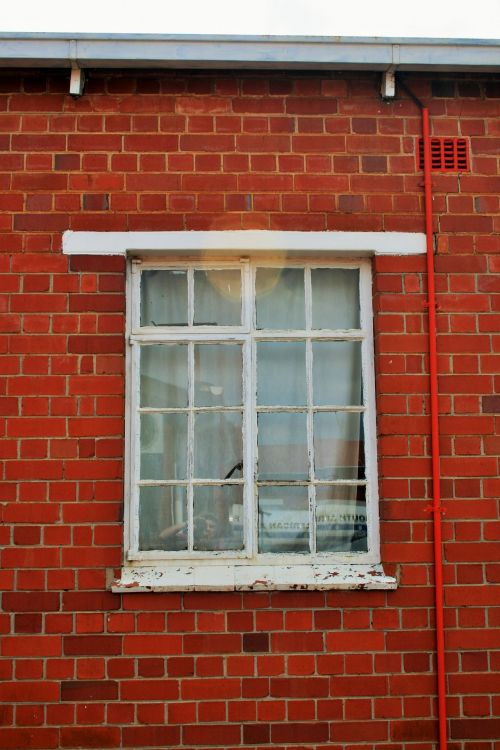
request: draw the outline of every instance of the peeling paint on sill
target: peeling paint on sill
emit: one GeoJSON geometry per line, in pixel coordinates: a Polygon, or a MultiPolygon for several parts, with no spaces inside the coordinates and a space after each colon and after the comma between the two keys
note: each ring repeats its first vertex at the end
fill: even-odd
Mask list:
{"type": "Polygon", "coordinates": [[[157,567],[145,566],[123,567],[120,579],[114,581],[111,588],[116,593],[187,591],[260,591],[283,590],[323,590],[332,589],[355,590],[392,590],[398,587],[396,578],[385,575],[381,564],[369,565],[341,564],[336,566],[303,564],[286,566],[221,565],[213,566],[165,566],[157,567]]]}

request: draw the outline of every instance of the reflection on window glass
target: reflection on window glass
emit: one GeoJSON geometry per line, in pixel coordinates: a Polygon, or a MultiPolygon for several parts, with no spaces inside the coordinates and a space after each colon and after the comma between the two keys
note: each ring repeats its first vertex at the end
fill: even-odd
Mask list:
{"type": "Polygon", "coordinates": [[[362,404],[361,361],[361,342],[337,341],[318,341],[312,343],[313,361],[313,404],[318,405],[357,406],[362,404]]]}
{"type": "MultiPolygon", "coordinates": [[[[243,455],[242,440],[242,413],[238,412],[204,412],[195,414],[194,431],[194,477],[202,479],[223,479],[241,463],[243,455]]],[[[232,475],[236,478],[241,476],[241,469],[236,469],[232,475]]]]}
{"type": "Polygon", "coordinates": [[[141,394],[140,403],[142,407],[165,408],[186,407],[188,402],[188,347],[184,343],[174,345],[156,345],[142,346],[140,350],[141,384],[141,394]]]}
{"type": "Polygon", "coordinates": [[[194,325],[241,325],[241,272],[237,270],[194,270],[194,325]]]}
{"type": "Polygon", "coordinates": [[[238,344],[194,344],[195,391],[195,406],[237,406],[242,404],[242,346],[238,344]]]}
{"type": "Polygon", "coordinates": [[[316,487],[316,520],[317,526],[316,539],[318,552],[367,552],[367,520],[365,490],[364,486],[340,485],[316,487]]]}
{"type": "Polygon", "coordinates": [[[141,272],[141,326],[184,326],[188,324],[187,272],[183,270],[149,270],[141,272]]]}
{"type": "Polygon", "coordinates": [[[316,478],[323,480],[352,479],[364,478],[364,460],[362,426],[362,417],[361,413],[339,412],[319,412],[314,414],[314,438],[315,472],[316,478]]]}
{"type": "Polygon", "coordinates": [[[139,550],[152,550],[156,549],[170,551],[187,549],[188,543],[186,526],[187,514],[186,488],[182,486],[141,486],[140,490],[139,505],[139,550]]]}
{"type": "Polygon", "coordinates": [[[360,327],[359,298],[359,269],[323,268],[311,269],[312,297],[312,329],[351,329],[360,327]]]}
{"type": "Polygon", "coordinates": [[[193,546],[195,550],[203,551],[216,550],[241,550],[243,546],[243,487],[239,485],[229,485],[219,486],[214,485],[210,486],[195,486],[193,492],[193,513],[194,517],[193,530],[193,546]]]}
{"type": "Polygon", "coordinates": [[[277,480],[300,480],[307,479],[309,475],[306,424],[307,426],[306,412],[285,412],[277,413],[267,412],[258,414],[258,475],[260,479],[277,480]]]}
{"type": "Polygon", "coordinates": [[[306,379],[306,351],[305,342],[272,342],[258,342],[257,347],[257,401],[259,405],[277,405],[300,406],[306,405],[307,400],[306,379]]]}
{"type": "Polygon", "coordinates": [[[299,268],[258,268],[256,274],[256,323],[258,329],[305,329],[305,321],[304,269],[299,268]]]}
{"type": "Polygon", "coordinates": [[[187,445],[187,414],[171,413],[142,413],[141,418],[141,440],[140,473],[141,479],[159,480],[186,479],[187,445]]]}
{"type": "Polygon", "coordinates": [[[259,522],[259,553],[310,552],[309,533],[308,489],[304,486],[265,486],[259,488],[258,518],[259,522]]]}

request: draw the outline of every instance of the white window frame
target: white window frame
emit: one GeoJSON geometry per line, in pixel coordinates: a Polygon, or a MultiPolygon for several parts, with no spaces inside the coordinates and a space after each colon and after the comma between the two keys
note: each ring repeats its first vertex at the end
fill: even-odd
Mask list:
{"type": "MultiPolygon", "coordinates": [[[[426,255],[426,235],[419,232],[322,232],[242,230],[173,232],[169,231],[112,232],[68,231],[63,234],[63,251],[64,255],[105,256],[122,256],[128,258],[194,259],[207,257],[233,259],[243,255],[261,259],[278,255],[288,260],[301,255],[308,261],[332,258],[358,259],[379,256],[403,256],[426,255]]],[[[120,577],[111,584],[111,590],[120,593],[159,591],[223,590],[322,589],[393,589],[397,587],[397,579],[385,574],[380,562],[361,564],[342,563],[325,565],[242,565],[233,563],[226,565],[165,565],[164,561],[128,561],[125,554],[120,577]]],[[[125,460],[127,477],[125,484],[126,496],[130,485],[130,420],[127,418],[125,460]]],[[[130,403],[130,377],[127,371],[127,408],[130,403]]],[[[130,300],[130,278],[127,283],[127,300],[130,300]]],[[[125,518],[126,524],[129,506],[125,498],[125,518]]],[[[130,334],[130,326],[127,320],[127,338],[130,334]]]]}
{"type": "MultiPolygon", "coordinates": [[[[297,257],[286,260],[286,265],[313,268],[359,268],[360,312],[360,329],[342,332],[338,339],[360,341],[362,350],[363,405],[360,409],[364,419],[368,531],[368,553],[320,553],[308,555],[284,553],[257,553],[256,525],[256,505],[253,473],[256,453],[255,354],[255,341],[276,338],[276,332],[253,331],[250,318],[254,302],[254,280],[256,267],[280,265],[275,259],[258,259],[251,262],[246,258],[238,261],[221,258],[204,261],[182,257],[160,260],[156,257],[146,257],[128,263],[127,362],[127,448],[125,538],[125,575],[117,586],[121,590],[133,579],[136,588],[143,590],[168,590],[258,588],[285,588],[304,586],[314,588],[351,587],[391,588],[395,580],[385,576],[380,565],[376,441],[375,392],[373,357],[371,262],[366,258],[353,259],[297,257]],[[174,552],[140,551],[137,544],[138,514],[137,498],[138,456],[137,432],[138,364],[139,343],[186,342],[229,340],[243,343],[244,397],[245,409],[250,411],[244,418],[244,493],[246,550],[242,552],[174,552]],[[208,330],[200,325],[186,333],[186,327],[141,327],[139,321],[140,309],[140,269],[242,268],[243,319],[241,327],[219,327],[208,330]]],[[[304,340],[304,333],[286,331],[283,338],[304,340]]],[[[311,332],[312,339],[332,338],[331,333],[311,332]]]]}

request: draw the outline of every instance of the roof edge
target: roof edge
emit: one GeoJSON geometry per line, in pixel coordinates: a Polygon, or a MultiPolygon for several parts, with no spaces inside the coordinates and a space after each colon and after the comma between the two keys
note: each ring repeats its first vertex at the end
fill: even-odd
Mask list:
{"type": "Polygon", "coordinates": [[[270,68],[278,69],[381,70],[426,70],[494,72],[500,70],[500,39],[462,39],[362,37],[292,36],[196,35],[117,34],[0,32],[0,67],[161,68],[231,68],[235,69],[270,68]]]}

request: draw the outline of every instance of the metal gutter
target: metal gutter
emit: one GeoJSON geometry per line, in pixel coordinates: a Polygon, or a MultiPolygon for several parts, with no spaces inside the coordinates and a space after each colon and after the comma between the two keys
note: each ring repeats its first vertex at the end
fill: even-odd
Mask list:
{"type": "Polygon", "coordinates": [[[469,72],[492,72],[500,70],[500,40],[397,38],[371,37],[345,37],[194,35],[97,34],[0,32],[0,67],[48,67],[61,68],[78,66],[82,68],[184,68],[371,70],[469,72]]]}

